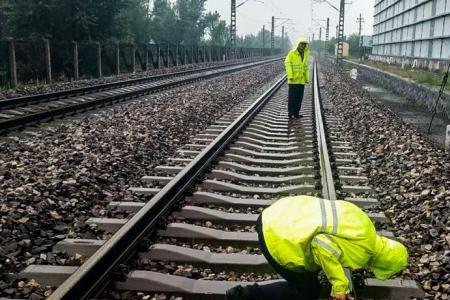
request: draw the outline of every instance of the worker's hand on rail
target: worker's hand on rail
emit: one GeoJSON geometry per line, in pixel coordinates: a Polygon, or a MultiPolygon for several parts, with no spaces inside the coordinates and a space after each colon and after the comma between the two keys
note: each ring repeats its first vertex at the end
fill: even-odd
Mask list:
{"type": "Polygon", "coordinates": [[[346,294],[339,294],[334,295],[331,295],[331,300],[354,300],[354,299],[350,294],[344,295],[346,294]]]}

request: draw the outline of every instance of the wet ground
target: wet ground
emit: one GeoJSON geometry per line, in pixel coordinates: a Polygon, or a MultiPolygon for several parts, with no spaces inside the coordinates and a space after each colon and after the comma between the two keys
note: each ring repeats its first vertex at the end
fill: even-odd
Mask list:
{"type": "MultiPolygon", "coordinates": [[[[442,116],[436,115],[433,121],[430,132],[428,134],[428,128],[432,117],[432,113],[428,111],[419,104],[412,100],[400,97],[378,85],[362,81],[359,77],[358,80],[363,86],[363,88],[375,95],[376,100],[385,105],[395,112],[406,123],[414,126],[423,133],[443,147],[444,146],[446,133],[446,129],[447,125],[450,125],[450,120],[443,118],[442,116]]],[[[355,74],[351,74],[353,79],[355,74]]]]}

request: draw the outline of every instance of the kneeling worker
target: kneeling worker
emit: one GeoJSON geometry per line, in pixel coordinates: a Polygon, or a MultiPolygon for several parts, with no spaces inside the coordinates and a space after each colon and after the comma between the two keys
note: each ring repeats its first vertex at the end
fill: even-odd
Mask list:
{"type": "Polygon", "coordinates": [[[330,201],[308,196],[295,196],[281,199],[263,211],[257,222],[257,229],[261,250],[272,268],[286,280],[291,292],[285,292],[278,284],[261,286],[256,284],[245,287],[239,286],[227,291],[227,300],[265,300],[288,299],[292,300],[311,299],[317,299],[320,291],[320,284],[318,278],[318,273],[322,268],[332,286],[331,298],[338,300],[353,299],[350,293],[348,280],[344,272],[344,267],[352,270],[361,269],[367,266],[375,275],[377,279],[384,280],[405,269],[407,264],[408,254],[406,247],[400,243],[378,235],[374,226],[368,215],[355,205],[345,201],[330,201]]]}

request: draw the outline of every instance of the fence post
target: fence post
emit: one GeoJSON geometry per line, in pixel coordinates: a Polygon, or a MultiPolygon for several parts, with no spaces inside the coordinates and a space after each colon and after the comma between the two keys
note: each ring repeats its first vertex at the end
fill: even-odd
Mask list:
{"type": "Polygon", "coordinates": [[[50,43],[48,39],[44,39],[45,58],[45,65],[46,77],[46,81],[48,84],[52,82],[52,77],[51,60],[51,56],[50,43]]]}
{"type": "Polygon", "coordinates": [[[149,69],[149,56],[148,54],[149,50],[149,46],[150,45],[146,44],[145,49],[145,71],[148,71],[149,69]]]}
{"type": "Polygon", "coordinates": [[[102,47],[100,42],[97,42],[97,77],[100,78],[102,77],[102,47]]]}
{"type": "Polygon", "coordinates": [[[161,49],[159,45],[157,47],[157,66],[159,70],[161,67],[161,49]]]}
{"type": "Polygon", "coordinates": [[[179,47],[177,43],[175,50],[175,66],[178,66],[179,62],[178,63],[179,56],[178,58],[179,54],[179,47]]]}
{"type": "Polygon", "coordinates": [[[132,45],[132,57],[131,61],[132,67],[132,73],[135,73],[136,69],[135,71],[136,59],[136,47],[134,43],[132,45]]]}
{"type": "Polygon", "coordinates": [[[170,59],[170,44],[167,44],[166,58],[165,67],[169,67],[170,59]]]}
{"type": "Polygon", "coordinates": [[[15,88],[17,85],[17,68],[16,59],[15,48],[15,44],[13,40],[11,40],[9,44],[9,51],[10,71],[10,82],[11,88],[15,88]]]}
{"type": "Polygon", "coordinates": [[[79,80],[79,69],[78,52],[78,45],[76,41],[74,41],[73,44],[73,60],[74,76],[74,80],[79,80]]]}
{"type": "Polygon", "coordinates": [[[446,150],[449,151],[450,151],[450,125],[448,125],[446,129],[445,147],[446,150]]]}
{"type": "Polygon", "coordinates": [[[120,45],[117,41],[116,46],[116,75],[119,76],[120,74],[120,45]]]}

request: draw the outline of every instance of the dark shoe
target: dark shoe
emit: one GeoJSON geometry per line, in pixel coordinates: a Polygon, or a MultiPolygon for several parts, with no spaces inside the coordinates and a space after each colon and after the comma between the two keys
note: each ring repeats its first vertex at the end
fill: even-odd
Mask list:
{"type": "Polygon", "coordinates": [[[289,115],[289,119],[293,119],[294,117],[294,115],[290,114],[289,115]]]}
{"type": "Polygon", "coordinates": [[[301,114],[296,114],[298,115],[294,115],[294,116],[296,119],[301,118],[304,116],[301,114]]]}
{"type": "Polygon", "coordinates": [[[240,285],[231,289],[226,292],[226,299],[229,300],[252,300],[255,299],[251,297],[247,288],[243,287],[240,285]]]}

